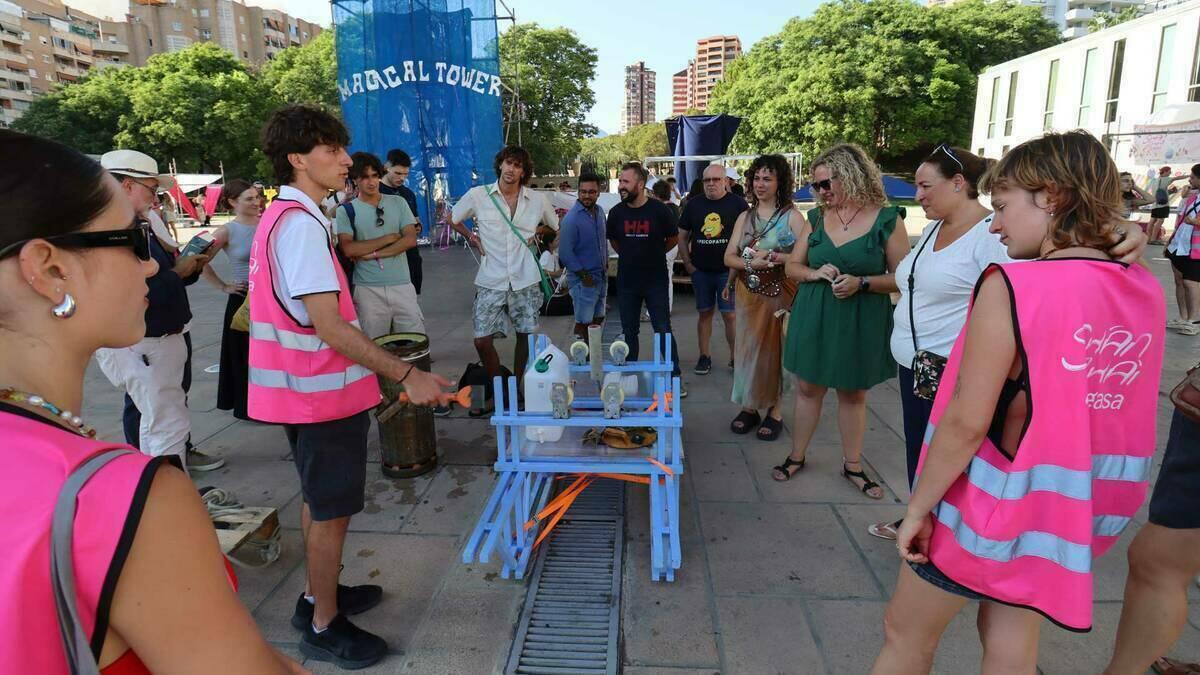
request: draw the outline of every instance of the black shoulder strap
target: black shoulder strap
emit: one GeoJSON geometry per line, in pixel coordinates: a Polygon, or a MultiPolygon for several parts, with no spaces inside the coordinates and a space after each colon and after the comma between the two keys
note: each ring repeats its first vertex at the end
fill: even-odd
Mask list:
{"type": "Polygon", "coordinates": [[[915,313],[914,309],[915,301],[915,273],[918,260],[921,254],[931,239],[935,239],[939,228],[943,221],[938,221],[927,236],[922,240],[917,252],[912,261],[907,280],[909,308],[910,328],[914,349],[914,351],[919,351],[917,344],[915,329],[915,313]]]}
{"type": "Polygon", "coordinates": [[[353,208],[353,202],[346,202],[341,204],[339,208],[343,208],[346,213],[355,239],[357,239],[356,218],[356,209],[353,208]]]}

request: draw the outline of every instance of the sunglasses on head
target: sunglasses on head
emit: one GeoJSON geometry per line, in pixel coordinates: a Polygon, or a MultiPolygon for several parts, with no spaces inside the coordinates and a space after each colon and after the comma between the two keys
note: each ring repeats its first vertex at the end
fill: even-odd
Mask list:
{"type": "Polygon", "coordinates": [[[832,179],[826,179],[818,181],[812,181],[812,189],[819,191],[827,191],[831,190],[832,184],[832,179]]]}
{"type": "Polygon", "coordinates": [[[939,144],[930,155],[935,155],[940,152],[945,154],[956,163],[961,171],[965,171],[964,165],[949,146],[945,144],[939,144]]]}
{"type": "Polygon", "coordinates": [[[140,260],[147,261],[151,260],[149,244],[149,231],[147,226],[139,224],[122,229],[90,232],[81,232],[20,240],[0,249],[0,259],[16,254],[25,244],[36,239],[41,239],[64,248],[84,248],[129,247],[140,260]]]}

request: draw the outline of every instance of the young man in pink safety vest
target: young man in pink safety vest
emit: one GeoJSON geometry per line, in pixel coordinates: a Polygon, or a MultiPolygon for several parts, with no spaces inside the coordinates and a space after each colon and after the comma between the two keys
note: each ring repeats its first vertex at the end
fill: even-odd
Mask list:
{"type": "Polygon", "coordinates": [[[414,404],[447,404],[446,379],[419,370],[381,349],[361,331],[346,279],[335,254],[331,224],[317,205],[327,192],[344,186],[351,161],[346,151],[349,135],[340,121],[319,109],[295,105],[276,109],[263,130],[263,148],[282,187],[262,217],[253,242],[249,266],[250,330],[248,413],[254,419],[283,425],[299,473],[304,504],[302,513],[307,579],[305,591],[297,600],[292,626],[304,632],[299,649],[311,659],[331,661],[343,668],[364,668],[387,655],[385,640],[353,625],[344,617],[372,608],[381,600],[382,588],[376,585],[348,586],[337,584],[349,518],[364,508],[368,411],[380,402],[376,373],[402,383],[414,404]]]}

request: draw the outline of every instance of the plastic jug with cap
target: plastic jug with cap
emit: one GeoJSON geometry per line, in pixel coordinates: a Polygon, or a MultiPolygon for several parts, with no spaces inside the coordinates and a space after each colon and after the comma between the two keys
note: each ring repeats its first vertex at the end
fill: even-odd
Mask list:
{"type": "MultiPolygon", "coordinates": [[[[568,356],[552,344],[551,344],[537,356],[532,368],[525,374],[524,383],[525,411],[550,414],[553,409],[551,398],[551,390],[554,383],[561,383],[570,387],[570,376],[568,356]]],[[[526,428],[526,439],[541,442],[551,442],[559,440],[563,433],[563,426],[530,426],[526,428]]]]}

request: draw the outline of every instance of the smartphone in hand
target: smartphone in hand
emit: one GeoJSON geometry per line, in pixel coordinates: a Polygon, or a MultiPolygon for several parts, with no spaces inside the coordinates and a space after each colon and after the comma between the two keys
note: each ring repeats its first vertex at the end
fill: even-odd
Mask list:
{"type": "Polygon", "coordinates": [[[181,257],[200,255],[204,254],[215,243],[213,235],[206,231],[203,231],[192,238],[183,249],[180,253],[181,257]]]}

